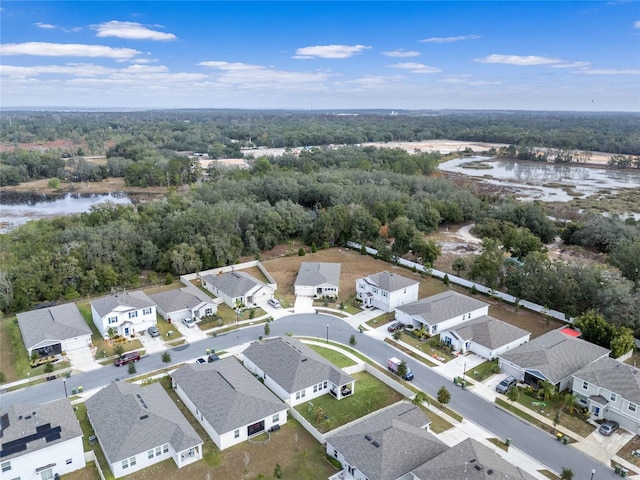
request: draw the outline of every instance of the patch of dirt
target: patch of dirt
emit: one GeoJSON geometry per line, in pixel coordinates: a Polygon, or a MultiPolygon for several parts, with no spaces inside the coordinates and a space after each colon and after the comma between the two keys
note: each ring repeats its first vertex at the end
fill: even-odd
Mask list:
{"type": "Polygon", "coordinates": [[[61,182],[59,188],[55,189],[48,186],[49,179],[44,179],[22,183],[18,185],[10,186],[3,186],[3,191],[22,192],[36,192],[41,194],[54,195],[58,195],[68,193],[91,194],[106,194],[116,192],[122,192],[128,194],[136,194],[146,196],[164,195],[168,191],[166,187],[136,187],[126,186],[124,178],[116,177],[111,177],[98,182],[61,182]]]}

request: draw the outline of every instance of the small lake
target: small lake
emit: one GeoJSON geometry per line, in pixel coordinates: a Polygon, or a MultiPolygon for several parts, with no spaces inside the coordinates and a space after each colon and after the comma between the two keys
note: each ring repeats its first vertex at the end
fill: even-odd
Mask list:
{"type": "Polygon", "coordinates": [[[4,233],[30,220],[55,217],[65,215],[88,212],[93,206],[107,202],[128,205],[132,203],[128,196],[122,193],[96,194],[77,194],[69,193],[62,196],[51,196],[28,193],[27,194],[3,192],[0,198],[0,233],[4,233]]]}
{"type": "Polygon", "coordinates": [[[623,170],[581,166],[576,164],[550,164],[544,163],[504,161],[482,156],[470,156],[456,159],[440,164],[439,170],[460,174],[481,179],[485,183],[508,188],[515,193],[516,198],[526,201],[539,200],[549,202],[568,202],[574,198],[593,195],[605,190],[613,192],[625,189],[640,187],[640,170],[623,170]],[[569,195],[562,187],[570,188],[574,194],[569,195]],[[472,166],[479,168],[466,168],[472,166]]]}

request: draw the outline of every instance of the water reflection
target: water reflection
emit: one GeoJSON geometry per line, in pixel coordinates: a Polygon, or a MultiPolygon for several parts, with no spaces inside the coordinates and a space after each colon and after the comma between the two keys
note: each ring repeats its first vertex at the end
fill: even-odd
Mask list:
{"type": "Polygon", "coordinates": [[[117,204],[131,204],[129,197],[125,194],[120,193],[98,194],[68,194],[58,197],[49,197],[42,195],[31,195],[26,196],[4,193],[0,197],[0,232],[4,233],[30,220],[79,213],[88,212],[90,208],[101,203],[110,202],[117,204]]]}

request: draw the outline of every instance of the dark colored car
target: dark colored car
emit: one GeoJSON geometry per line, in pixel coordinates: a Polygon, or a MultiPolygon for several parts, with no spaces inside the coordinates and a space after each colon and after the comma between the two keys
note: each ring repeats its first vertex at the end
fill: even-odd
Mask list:
{"type": "Polygon", "coordinates": [[[214,354],[210,354],[208,357],[207,361],[208,363],[212,363],[216,361],[220,360],[220,357],[214,354]]]}
{"type": "Polygon", "coordinates": [[[114,365],[118,367],[132,362],[136,362],[141,358],[139,352],[135,351],[136,352],[127,352],[123,354],[115,360],[114,365]]]}
{"type": "Polygon", "coordinates": [[[387,330],[390,332],[394,332],[403,328],[403,325],[399,322],[395,322],[388,326],[387,330]]]}
{"type": "Polygon", "coordinates": [[[152,326],[148,328],[148,333],[149,333],[151,337],[157,337],[161,334],[156,326],[152,326]]]}
{"type": "Polygon", "coordinates": [[[609,436],[616,430],[620,427],[619,426],[618,422],[608,420],[600,426],[598,430],[602,435],[609,436]]]}

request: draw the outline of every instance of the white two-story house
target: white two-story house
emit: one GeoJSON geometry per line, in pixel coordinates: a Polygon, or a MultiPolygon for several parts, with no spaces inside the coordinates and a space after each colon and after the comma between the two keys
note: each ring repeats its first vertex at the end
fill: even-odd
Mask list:
{"type": "Polygon", "coordinates": [[[104,338],[107,338],[114,335],[129,336],[147,329],[152,326],[156,325],[157,320],[156,313],[156,305],[142,290],[115,294],[100,298],[91,302],[91,306],[93,322],[104,338]]]}
{"type": "Polygon", "coordinates": [[[603,357],[591,364],[584,367],[573,374],[573,382],[572,389],[579,405],[586,408],[595,419],[615,420],[624,428],[635,434],[640,434],[640,370],[609,357],[603,357]]]}
{"type": "Polygon", "coordinates": [[[391,312],[398,306],[407,304],[416,301],[418,297],[419,282],[388,271],[384,271],[356,280],[356,290],[357,298],[362,301],[363,306],[377,308],[386,312],[391,312]]]}

